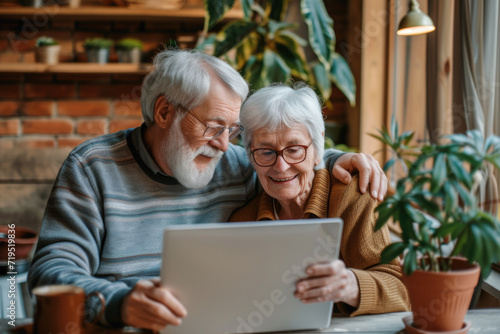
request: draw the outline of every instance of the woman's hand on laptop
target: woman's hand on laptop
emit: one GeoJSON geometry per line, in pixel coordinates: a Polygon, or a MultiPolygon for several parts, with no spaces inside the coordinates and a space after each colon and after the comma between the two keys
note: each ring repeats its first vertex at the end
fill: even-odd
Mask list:
{"type": "Polygon", "coordinates": [[[121,308],[122,319],[125,325],[139,328],[143,328],[157,331],[162,329],[169,325],[180,325],[182,321],[181,319],[187,315],[187,311],[184,307],[167,288],[161,286],[158,279],[139,281],[129,293],[125,297],[121,308]]]}
{"type": "Polygon", "coordinates": [[[309,303],[330,301],[337,302],[343,302],[356,308],[359,306],[360,299],[358,281],[354,273],[346,267],[344,262],[340,260],[335,260],[329,263],[321,263],[310,265],[306,270],[307,277],[299,281],[296,286],[295,297],[299,299],[304,303],[309,303]]]}

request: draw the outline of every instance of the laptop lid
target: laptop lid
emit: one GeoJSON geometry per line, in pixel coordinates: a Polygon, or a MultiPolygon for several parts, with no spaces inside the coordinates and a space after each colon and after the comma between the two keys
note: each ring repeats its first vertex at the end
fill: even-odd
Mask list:
{"type": "Polygon", "coordinates": [[[229,223],[194,225],[176,225],[167,228],[164,233],[161,275],[162,285],[167,286],[186,308],[189,314],[178,327],[168,326],[162,333],[174,334],[189,333],[217,334],[222,333],[249,333],[326,328],[330,325],[333,302],[303,304],[293,296],[296,281],[305,276],[304,271],[307,266],[313,263],[331,261],[338,258],[342,228],[342,219],[311,219],[304,220],[261,222],[229,223]]]}

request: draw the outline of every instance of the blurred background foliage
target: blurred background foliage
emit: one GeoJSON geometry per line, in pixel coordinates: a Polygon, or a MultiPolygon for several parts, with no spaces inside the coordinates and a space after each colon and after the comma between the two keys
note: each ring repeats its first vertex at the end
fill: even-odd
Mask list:
{"type": "MultiPolygon", "coordinates": [[[[330,98],[334,85],[347,97],[350,104],[354,107],[356,96],[356,86],[353,74],[345,58],[335,51],[336,39],[332,20],[326,10],[322,0],[239,0],[244,14],[242,19],[230,21],[217,32],[210,32],[211,28],[223,19],[226,12],[235,6],[235,0],[204,0],[206,14],[203,38],[196,48],[205,52],[224,59],[240,72],[249,84],[251,90],[257,90],[274,82],[303,81],[310,85],[322,99],[328,109],[332,109],[330,98]],[[301,16],[307,26],[307,39],[301,38],[297,32],[299,23],[287,21],[287,10],[290,5],[300,6],[301,16]],[[310,47],[313,51],[314,57],[307,59],[305,49],[310,47]]],[[[326,143],[327,147],[333,147],[333,142],[329,137],[326,143]]],[[[344,145],[344,149],[351,151],[353,149],[344,145]]]]}
{"type": "Polygon", "coordinates": [[[204,0],[206,12],[204,41],[198,45],[199,49],[225,59],[248,81],[253,91],[275,82],[285,82],[291,79],[304,81],[313,87],[325,102],[329,101],[334,84],[347,98],[351,105],[355,105],[356,86],[352,72],[345,58],[335,51],[335,35],[333,27],[333,21],[328,14],[322,0],[299,0],[300,11],[308,29],[308,40],[303,39],[295,31],[298,26],[297,22],[286,22],[286,13],[291,0],[240,0],[244,15],[242,19],[229,22],[218,33],[209,33],[210,29],[224,17],[225,13],[235,5],[235,0],[204,0]],[[310,60],[306,59],[304,49],[308,46],[312,48],[316,57],[310,60]]]}

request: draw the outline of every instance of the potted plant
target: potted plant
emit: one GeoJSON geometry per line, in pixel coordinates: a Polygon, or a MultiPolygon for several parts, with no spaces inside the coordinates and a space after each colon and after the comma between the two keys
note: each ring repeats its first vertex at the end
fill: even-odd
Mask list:
{"type": "Polygon", "coordinates": [[[133,38],[125,38],[118,41],[115,45],[115,49],[117,53],[118,57],[118,61],[121,63],[136,63],[136,64],[140,63],[141,57],[141,53],[143,46],[142,42],[140,40],[133,38]]]}
{"type": "Polygon", "coordinates": [[[52,37],[43,36],[38,38],[35,44],[35,56],[36,62],[50,64],[57,64],[59,60],[60,46],[58,42],[52,37]]]}
{"type": "Polygon", "coordinates": [[[43,6],[44,2],[43,0],[20,0],[21,7],[22,6],[33,7],[38,8],[43,6]]]}
{"type": "Polygon", "coordinates": [[[301,0],[289,5],[300,6],[300,12],[308,30],[308,40],[302,39],[296,32],[298,23],[285,21],[289,3],[288,1],[261,0],[241,0],[244,18],[227,23],[218,33],[208,34],[208,30],[223,19],[226,12],[234,5],[235,1],[203,0],[206,11],[204,38],[198,48],[219,57],[223,57],[241,73],[255,90],[275,82],[284,82],[291,79],[304,81],[313,86],[329,108],[333,107],[329,101],[333,84],[347,97],[351,105],[355,104],[356,87],[353,75],[346,60],[335,49],[335,35],[332,20],[327,13],[322,0],[301,0]],[[305,49],[310,46],[314,53],[316,59],[306,60],[305,49]]]}
{"type": "Polygon", "coordinates": [[[480,208],[472,191],[475,181],[483,173],[500,168],[500,137],[490,136],[485,140],[478,130],[446,136],[440,144],[425,143],[419,146],[410,145],[414,132],[399,133],[397,124],[393,117],[390,132],[384,129],[377,135],[372,135],[391,148],[394,156],[384,165],[384,171],[399,165],[403,175],[397,182],[394,193],[386,198],[376,209],[379,215],[375,229],[379,229],[391,219],[400,227],[402,240],[391,244],[382,252],[381,261],[387,263],[401,255],[403,259],[403,280],[409,292],[414,320],[404,319],[406,325],[429,331],[450,331],[465,328],[464,319],[480,274],[483,278],[489,273],[492,263],[500,260],[500,223],[497,218],[480,208]],[[470,281],[465,280],[470,275],[470,281]]]}
{"type": "Polygon", "coordinates": [[[108,63],[110,49],[113,43],[112,40],[104,38],[90,38],[85,40],[84,47],[86,51],[87,57],[89,62],[96,62],[102,64],[108,63]]]}

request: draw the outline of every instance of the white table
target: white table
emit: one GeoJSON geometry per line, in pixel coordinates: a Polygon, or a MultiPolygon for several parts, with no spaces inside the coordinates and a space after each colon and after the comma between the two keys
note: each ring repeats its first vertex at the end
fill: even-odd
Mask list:
{"type": "MultiPolygon", "coordinates": [[[[398,312],[394,313],[371,315],[363,315],[351,318],[345,317],[333,317],[331,327],[325,330],[287,332],[285,333],[296,334],[325,333],[359,333],[390,334],[405,333],[404,328],[403,318],[411,314],[410,312],[398,312]]],[[[483,309],[469,310],[465,318],[472,323],[468,333],[473,334],[500,334],[500,307],[493,309],[483,309]]],[[[19,319],[17,328],[14,329],[7,325],[7,319],[0,319],[0,333],[10,334],[32,334],[31,325],[32,319],[19,319]],[[23,328],[22,324],[27,325],[23,328]]],[[[121,334],[132,333],[136,334],[141,333],[151,333],[150,331],[131,329],[115,329],[95,328],[87,333],[104,334],[121,334]]]]}

